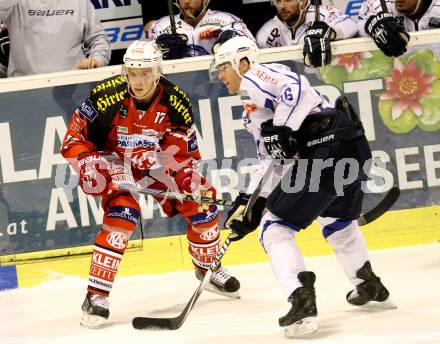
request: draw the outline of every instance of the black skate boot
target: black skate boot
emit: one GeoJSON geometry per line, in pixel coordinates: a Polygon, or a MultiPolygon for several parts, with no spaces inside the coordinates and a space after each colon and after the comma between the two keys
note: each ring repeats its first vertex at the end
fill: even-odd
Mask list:
{"type": "Polygon", "coordinates": [[[109,303],[106,297],[95,294],[88,292],[84,301],[82,305],[83,315],[80,324],[82,326],[90,328],[97,328],[101,326],[109,317],[109,303]]]}
{"type": "Polygon", "coordinates": [[[290,338],[308,334],[316,331],[317,329],[316,319],[317,315],[316,298],[314,285],[316,278],[314,272],[304,271],[298,274],[298,279],[303,286],[295,289],[288,299],[292,306],[288,313],[279,319],[279,325],[284,328],[285,335],[290,338]]]}
{"type": "MultiPolygon", "coordinates": [[[[240,284],[238,280],[234,277],[228,274],[226,269],[224,267],[220,267],[220,268],[212,273],[210,281],[205,287],[205,290],[232,298],[240,298],[239,290],[240,288],[240,284]]],[[[197,268],[196,267],[195,271],[197,279],[201,281],[205,277],[205,272],[197,268]]]]}
{"type": "Polygon", "coordinates": [[[348,303],[357,306],[363,306],[368,304],[373,308],[393,309],[398,307],[393,302],[389,300],[389,292],[381,282],[379,277],[376,276],[372,270],[370,262],[368,261],[356,272],[356,277],[365,281],[357,285],[355,289],[347,293],[346,298],[348,303]]]}

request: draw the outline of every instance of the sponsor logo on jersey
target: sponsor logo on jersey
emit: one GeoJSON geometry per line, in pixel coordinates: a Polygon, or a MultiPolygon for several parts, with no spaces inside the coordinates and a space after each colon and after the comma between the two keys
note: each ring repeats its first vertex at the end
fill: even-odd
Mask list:
{"type": "Polygon", "coordinates": [[[128,90],[123,90],[123,91],[111,93],[112,94],[105,94],[97,99],[96,106],[97,104],[98,109],[100,112],[104,112],[109,106],[117,104],[117,102],[121,102],[124,98],[127,91],[128,90]]]}
{"type": "Polygon", "coordinates": [[[187,143],[187,149],[188,153],[193,152],[198,150],[198,144],[197,140],[196,135],[193,135],[187,143]]]}
{"type": "Polygon", "coordinates": [[[28,11],[28,15],[31,16],[60,16],[67,15],[73,16],[74,14],[74,10],[72,9],[53,9],[41,10],[37,10],[29,9],[28,11]]]}
{"type": "Polygon", "coordinates": [[[206,19],[202,19],[199,25],[199,27],[210,25],[222,27],[226,25],[226,23],[223,19],[219,18],[210,18],[206,19]]]}
{"type": "Polygon", "coordinates": [[[159,139],[155,136],[148,136],[140,134],[127,135],[121,134],[117,134],[117,146],[119,147],[126,148],[130,148],[145,147],[152,148],[156,147],[156,146],[159,141],[159,139]]]}
{"type": "Polygon", "coordinates": [[[218,38],[221,31],[219,28],[209,27],[199,33],[199,38],[202,39],[207,39],[218,38]]]}
{"type": "Polygon", "coordinates": [[[201,234],[200,236],[202,240],[210,242],[218,238],[219,237],[219,233],[220,231],[218,226],[217,225],[215,226],[210,228],[206,231],[202,233],[201,234]]]}
{"type": "Polygon", "coordinates": [[[79,113],[86,118],[91,122],[97,117],[98,113],[94,107],[90,99],[88,97],[85,102],[82,104],[81,105],[79,109],[79,113]]]}
{"type": "MultiPolygon", "coordinates": [[[[111,232],[111,233],[107,235],[106,240],[108,244],[117,249],[124,249],[126,246],[127,242],[125,234],[120,232],[111,232]]],[[[128,216],[131,216],[130,209],[131,208],[126,207],[123,212],[128,216]]]]}
{"type": "Polygon", "coordinates": [[[182,98],[174,94],[169,96],[169,100],[170,104],[182,117],[186,125],[187,124],[192,124],[193,120],[192,115],[189,108],[186,104],[182,102],[182,98]]]}
{"type": "MultiPolygon", "coordinates": [[[[111,208],[110,208],[109,212],[108,217],[116,218],[120,218],[136,224],[139,216],[139,213],[134,209],[127,207],[119,206],[115,206],[111,208]]],[[[113,232],[116,233],[118,232],[113,232]]]]}
{"type": "MultiPolygon", "coordinates": [[[[205,213],[201,213],[191,216],[189,216],[189,219],[193,225],[202,224],[208,223],[214,220],[217,216],[219,212],[217,207],[215,206],[212,211],[209,211],[205,213]]],[[[217,226],[213,228],[218,228],[217,226]]],[[[209,239],[205,239],[203,240],[207,240],[209,239]]]]}
{"type": "Polygon", "coordinates": [[[117,126],[117,132],[126,133],[128,133],[128,128],[123,126],[117,126]]]}
{"type": "Polygon", "coordinates": [[[100,91],[103,90],[105,90],[109,88],[114,88],[118,85],[122,84],[125,82],[125,78],[122,76],[118,76],[118,77],[108,80],[97,85],[92,89],[92,93],[95,94],[100,91]]]}
{"type": "Polygon", "coordinates": [[[143,127],[142,131],[142,134],[148,136],[153,136],[158,137],[158,132],[152,129],[145,129],[143,127]]]}
{"type": "Polygon", "coordinates": [[[254,74],[261,80],[265,82],[273,84],[277,84],[277,80],[272,76],[261,70],[255,70],[257,71],[252,74],[254,74]]]}

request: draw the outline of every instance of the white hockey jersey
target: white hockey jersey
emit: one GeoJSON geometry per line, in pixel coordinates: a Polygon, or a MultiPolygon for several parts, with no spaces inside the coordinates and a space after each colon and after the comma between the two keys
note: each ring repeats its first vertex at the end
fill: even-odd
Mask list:
{"type": "MultiPolygon", "coordinates": [[[[232,30],[239,31],[251,38],[254,39],[252,34],[242,20],[234,15],[226,12],[217,11],[208,9],[204,16],[195,27],[185,22],[180,14],[175,15],[176,31],[179,34],[185,34],[188,38],[188,44],[190,48],[190,56],[195,56],[208,55],[212,53],[211,49],[221,32],[227,30],[232,30]]],[[[155,22],[148,34],[149,38],[155,38],[164,33],[171,33],[171,26],[169,16],[165,16],[155,22]]]]}
{"type": "MultiPolygon", "coordinates": [[[[257,43],[260,48],[265,48],[281,46],[294,45],[302,43],[306,31],[310,23],[314,22],[315,16],[315,6],[309,6],[307,13],[305,22],[296,29],[290,27],[276,16],[264,24],[257,33],[256,37],[257,43]]],[[[334,5],[324,5],[319,6],[320,18],[321,21],[325,21],[336,33],[336,40],[344,39],[354,37],[357,33],[357,24],[349,16],[342,14],[334,5]]]]}
{"type": "MultiPolygon", "coordinates": [[[[393,0],[386,0],[386,4],[389,12],[391,14],[397,19],[398,23],[405,31],[410,32],[426,30],[431,29],[440,28],[440,0],[432,0],[431,4],[421,18],[417,20],[412,19],[405,14],[396,10],[395,1],[393,0]]],[[[363,37],[368,35],[365,31],[365,23],[371,15],[375,15],[382,10],[382,8],[379,0],[365,0],[363,3],[359,12],[358,21],[359,32],[363,37]]]]}
{"type": "Polygon", "coordinates": [[[260,160],[260,165],[249,186],[246,192],[252,194],[271,162],[270,157],[264,146],[261,136],[261,124],[266,121],[272,119],[275,126],[288,126],[294,131],[298,130],[306,117],[310,114],[318,112],[330,106],[328,102],[314,89],[310,85],[308,81],[304,76],[291,71],[289,67],[279,64],[261,64],[253,67],[243,77],[240,86],[240,95],[244,109],[242,116],[245,127],[253,136],[257,149],[257,156],[260,160]]]}

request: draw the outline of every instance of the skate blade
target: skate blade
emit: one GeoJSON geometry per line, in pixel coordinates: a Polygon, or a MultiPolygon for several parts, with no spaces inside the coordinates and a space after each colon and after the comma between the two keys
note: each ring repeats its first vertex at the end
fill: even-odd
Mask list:
{"type": "Polygon", "coordinates": [[[234,292],[226,292],[222,291],[217,287],[210,282],[203,288],[207,291],[212,292],[212,293],[228,297],[229,298],[236,299],[240,299],[241,296],[240,295],[238,290],[234,292]]]}
{"type": "Polygon", "coordinates": [[[101,327],[102,325],[107,319],[103,317],[95,315],[88,314],[87,312],[83,312],[83,315],[80,324],[83,327],[89,328],[93,329],[101,327]]]}
{"type": "Polygon", "coordinates": [[[314,332],[317,331],[318,325],[317,327],[316,317],[307,317],[288,326],[284,327],[284,332],[285,336],[289,338],[293,338],[306,335],[314,332]]]}
{"type": "Polygon", "coordinates": [[[379,310],[384,309],[382,310],[391,309],[397,309],[397,305],[392,301],[388,298],[387,300],[381,302],[375,301],[371,301],[367,302],[365,305],[359,306],[363,309],[372,310],[379,310]]]}

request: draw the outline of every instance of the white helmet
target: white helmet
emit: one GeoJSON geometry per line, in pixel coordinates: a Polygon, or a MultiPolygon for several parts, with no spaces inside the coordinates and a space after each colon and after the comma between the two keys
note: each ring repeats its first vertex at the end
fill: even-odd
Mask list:
{"type": "Polygon", "coordinates": [[[215,72],[218,68],[226,63],[231,63],[232,67],[238,72],[241,59],[246,58],[248,59],[251,69],[254,65],[259,63],[259,49],[254,40],[251,39],[245,36],[237,36],[233,37],[225,42],[216,50],[213,61],[210,68],[211,72],[215,72]]]}
{"type": "MultiPolygon", "coordinates": [[[[141,41],[137,40],[132,43],[127,49],[123,57],[124,64],[122,73],[126,78],[128,83],[127,68],[152,68],[155,80],[155,86],[158,83],[162,72],[162,65],[163,59],[161,50],[155,41],[141,41]]],[[[129,89],[129,93],[134,96],[130,91],[130,86],[129,89]]]]}

